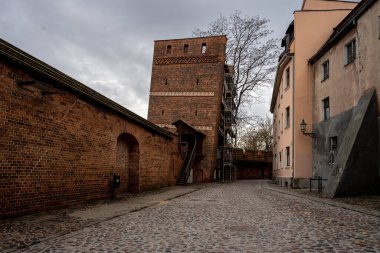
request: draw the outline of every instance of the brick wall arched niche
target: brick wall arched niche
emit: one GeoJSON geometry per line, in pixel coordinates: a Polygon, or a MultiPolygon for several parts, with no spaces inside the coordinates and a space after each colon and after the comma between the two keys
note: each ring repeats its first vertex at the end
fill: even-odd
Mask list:
{"type": "Polygon", "coordinates": [[[203,181],[204,179],[204,173],[202,169],[195,169],[193,172],[193,182],[196,183],[201,183],[205,181],[203,181]]]}
{"type": "Polygon", "coordinates": [[[128,133],[123,133],[118,136],[117,140],[116,157],[116,173],[120,175],[121,178],[120,189],[118,189],[118,193],[133,192],[138,192],[140,188],[139,177],[139,160],[140,156],[139,143],[135,136],[128,133]]]}

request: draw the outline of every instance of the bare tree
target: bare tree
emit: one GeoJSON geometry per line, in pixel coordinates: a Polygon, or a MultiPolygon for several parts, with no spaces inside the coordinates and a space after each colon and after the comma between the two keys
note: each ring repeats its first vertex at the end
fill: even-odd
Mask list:
{"type": "Polygon", "coordinates": [[[236,11],[227,18],[221,15],[217,20],[210,23],[207,30],[203,31],[197,28],[192,34],[199,37],[217,35],[226,35],[228,39],[226,53],[226,64],[234,66],[234,80],[237,90],[237,94],[235,99],[236,109],[236,114],[234,119],[237,124],[236,131],[238,135],[239,130],[254,119],[253,112],[250,105],[259,99],[261,88],[270,86],[276,66],[278,53],[277,40],[268,37],[273,32],[267,28],[268,19],[257,17],[243,17],[240,11],[236,11]]]}
{"type": "Polygon", "coordinates": [[[273,131],[273,121],[268,117],[264,118],[258,118],[256,126],[252,126],[244,129],[244,131],[239,139],[239,146],[248,149],[257,150],[270,151],[272,150],[273,140],[272,129],[273,131]]]}

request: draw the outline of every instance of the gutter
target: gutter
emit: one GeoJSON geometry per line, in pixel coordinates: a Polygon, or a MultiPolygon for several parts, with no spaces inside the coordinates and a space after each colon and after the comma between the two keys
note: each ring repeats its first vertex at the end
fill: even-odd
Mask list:
{"type": "Polygon", "coordinates": [[[294,145],[295,145],[294,141],[295,137],[294,138],[295,132],[295,118],[294,114],[295,94],[295,58],[293,53],[290,57],[292,58],[292,81],[292,171],[291,186],[293,189],[294,185],[294,145]]]}

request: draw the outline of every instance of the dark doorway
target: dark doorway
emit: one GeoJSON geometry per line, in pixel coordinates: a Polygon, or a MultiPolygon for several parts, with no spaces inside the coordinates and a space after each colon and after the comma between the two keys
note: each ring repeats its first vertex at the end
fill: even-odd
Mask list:
{"type": "Polygon", "coordinates": [[[139,182],[139,144],[136,138],[132,134],[124,133],[118,136],[117,143],[117,152],[116,159],[117,167],[116,171],[121,175],[121,189],[127,189],[128,192],[138,192],[140,187],[139,182]]]}

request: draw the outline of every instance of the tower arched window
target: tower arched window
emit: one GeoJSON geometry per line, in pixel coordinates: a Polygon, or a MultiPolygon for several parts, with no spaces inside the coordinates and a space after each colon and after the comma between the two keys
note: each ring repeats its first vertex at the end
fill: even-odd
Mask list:
{"type": "Polygon", "coordinates": [[[171,54],[172,50],[172,46],[171,45],[167,45],[166,52],[166,54],[171,54]]]}

